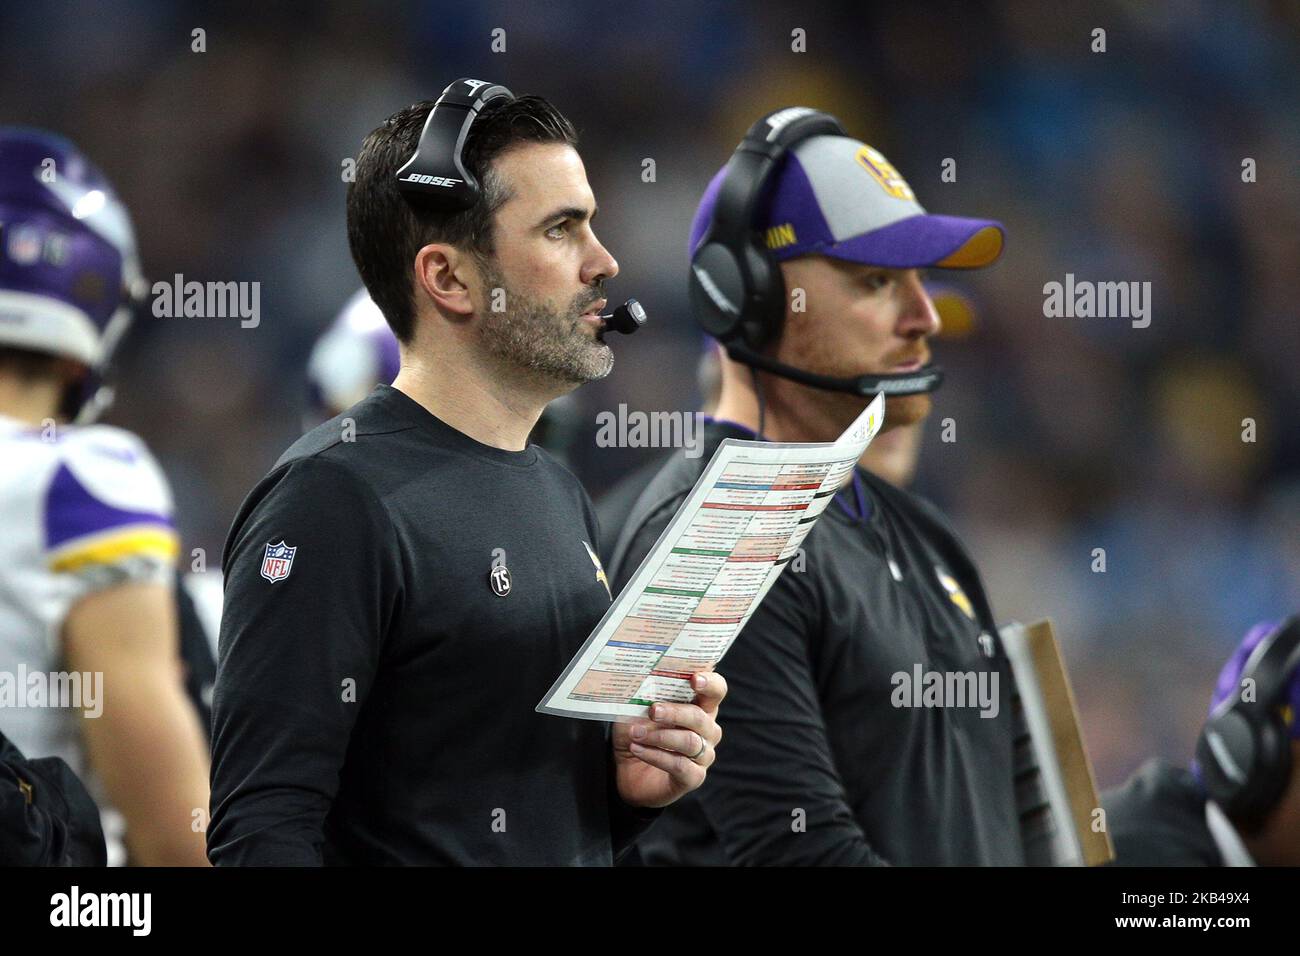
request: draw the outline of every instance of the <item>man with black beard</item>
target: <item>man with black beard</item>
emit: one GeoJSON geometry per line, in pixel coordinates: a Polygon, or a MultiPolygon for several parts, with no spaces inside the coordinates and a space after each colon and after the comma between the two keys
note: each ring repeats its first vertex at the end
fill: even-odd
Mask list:
{"type": "MultiPolygon", "coordinates": [[[[611,725],[537,714],[534,707],[609,606],[592,505],[574,477],[526,438],[547,402],[609,372],[614,356],[601,335],[605,283],[619,267],[591,230],[596,208],[570,123],[544,99],[506,95],[484,104],[457,144],[464,170],[480,184],[469,207],[450,211],[425,204],[399,184],[400,172],[431,144],[420,137],[433,105],[426,101],[392,115],[363,145],[347,201],[349,243],[363,281],[401,344],[397,379],[297,441],[250,494],[234,520],[225,551],[225,603],[214,706],[210,858],[216,864],[610,864],[665,806],[702,783],[721,734],[715,718],[727,684],[716,672],[697,677],[695,703],[654,705],[650,719],[611,725]]],[[[472,98],[484,83],[453,83],[472,98]]]]}

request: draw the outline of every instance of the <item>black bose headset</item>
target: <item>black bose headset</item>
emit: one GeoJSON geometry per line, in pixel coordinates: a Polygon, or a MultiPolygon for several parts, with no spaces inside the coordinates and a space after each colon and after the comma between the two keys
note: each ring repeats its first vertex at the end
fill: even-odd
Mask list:
{"type": "Polygon", "coordinates": [[[472,124],[484,106],[497,99],[514,99],[514,94],[504,86],[470,78],[460,78],[446,87],[426,119],[415,153],[396,173],[400,190],[410,198],[452,210],[465,209],[475,205],[481,185],[463,163],[463,149],[472,124]]]}
{"type": "MultiPolygon", "coordinates": [[[[448,85],[435,103],[427,118],[414,154],[396,173],[399,188],[413,204],[431,205],[450,211],[468,209],[476,203],[482,186],[464,163],[463,151],[472,125],[482,109],[493,100],[514,100],[514,94],[505,86],[471,78],[461,78],[448,85]]],[[[604,320],[603,330],[630,335],[644,326],[647,320],[646,310],[635,298],[629,298],[610,313],[599,316],[604,320]]]]}
{"type": "Polygon", "coordinates": [[[1281,710],[1289,679],[1300,664],[1300,615],[1292,617],[1258,645],[1244,666],[1241,681],[1251,677],[1255,683],[1255,700],[1243,702],[1239,688],[1210,716],[1197,742],[1196,757],[1206,792],[1224,811],[1229,818],[1254,826],[1275,806],[1289,782],[1292,762],[1288,729],[1281,710]]]}
{"type": "Polygon", "coordinates": [[[882,392],[892,396],[934,391],[942,380],[942,370],[931,364],[915,372],[841,378],[826,376],[789,366],[761,353],[762,348],[778,336],[785,316],[785,288],[779,264],[754,225],[757,208],[771,186],[773,175],[790,149],[804,139],[821,135],[847,136],[840,122],[829,114],[806,107],[790,107],[768,114],[750,128],[727,164],[710,223],[692,259],[689,280],[690,298],[694,314],[703,329],[724,345],[730,357],[742,363],[812,387],[867,396],[882,392]]]}

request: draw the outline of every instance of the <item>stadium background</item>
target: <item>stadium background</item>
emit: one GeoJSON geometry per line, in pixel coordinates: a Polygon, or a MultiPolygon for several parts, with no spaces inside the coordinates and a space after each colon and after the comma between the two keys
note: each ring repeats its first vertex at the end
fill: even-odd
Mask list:
{"type": "Polygon", "coordinates": [[[584,427],[572,460],[593,497],[654,452],[595,447],[595,415],[623,403],[642,410],[693,409],[699,339],[685,305],[685,241],[697,197],[752,120],[775,106],[802,104],[828,109],[898,166],[929,210],[998,218],[1008,226],[1007,254],[991,271],[955,278],[980,304],[975,334],[936,349],[949,374],[927,431],[917,488],[947,508],[978,559],[1000,618],[1057,619],[1100,784],[1112,785],[1153,752],[1186,763],[1220,663],[1251,622],[1300,609],[1300,267],[1300,4],[943,2],[819,7],[658,1],[627,11],[593,0],[527,4],[86,2],[0,5],[0,121],[40,125],[69,135],[109,173],[133,211],[149,279],[261,282],[261,325],[244,330],[237,319],[141,319],[121,365],[118,403],[108,420],[139,432],[159,456],[173,483],[186,549],[203,548],[214,566],[236,505],[301,428],[310,343],[359,284],[345,245],[342,166],[381,118],[467,74],[548,96],[581,128],[583,156],[602,211],[597,232],[622,265],[610,297],[640,297],[653,323],[634,339],[618,342],[615,374],[576,393],[584,427]],[[1080,279],[1151,281],[1154,305],[1149,329],[1122,319],[1044,318],[1042,285],[1070,272],[1080,279]],[[939,419],[957,420],[957,442],[939,441],[939,419]],[[1258,183],[1241,182],[1242,158],[1258,161],[1258,183]],[[939,181],[943,158],[957,158],[957,182],[939,181]],[[1090,52],[1092,28],[1107,29],[1107,52],[1090,52]],[[491,30],[506,29],[506,53],[490,52],[491,30]],[[1091,572],[1093,548],[1106,548],[1107,573],[1091,572]],[[792,29],[806,30],[807,53],[791,53],[792,29]],[[1240,440],[1244,417],[1257,420],[1257,443],[1240,440]],[[192,29],[205,29],[207,52],[191,52],[192,29]],[[642,159],[656,160],[656,182],[642,182],[642,159]]]}

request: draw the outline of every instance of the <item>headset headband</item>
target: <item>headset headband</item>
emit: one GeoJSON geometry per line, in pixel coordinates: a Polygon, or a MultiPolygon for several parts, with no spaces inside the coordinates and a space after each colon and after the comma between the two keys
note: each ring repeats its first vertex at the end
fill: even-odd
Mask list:
{"type": "Polygon", "coordinates": [[[497,99],[514,99],[512,92],[503,86],[471,78],[461,78],[447,86],[430,112],[423,129],[415,152],[396,174],[400,190],[409,200],[434,204],[452,211],[470,208],[478,199],[481,184],[463,165],[463,149],[472,124],[484,106],[497,99]]]}
{"type": "Polygon", "coordinates": [[[787,151],[798,142],[816,135],[847,135],[837,119],[803,106],[778,111],[760,120],[751,127],[729,161],[715,209],[713,220],[704,242],[719,242],[737,250],[751,242],[756,231],[754,221],[758,204],[770,187],[772,175],[787,151]]]}

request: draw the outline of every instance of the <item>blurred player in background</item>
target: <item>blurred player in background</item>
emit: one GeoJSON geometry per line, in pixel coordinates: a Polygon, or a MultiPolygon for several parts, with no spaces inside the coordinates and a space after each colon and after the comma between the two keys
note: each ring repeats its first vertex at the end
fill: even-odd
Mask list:
{"type": "Polygon", "coordinates": [[[1213,693],[1209,720],[1202,733],[1194,766],[1189,770],[1152,758],[1124,784],[1102,795],[1107,824],[1116,852],[1115,866],[1241,866],[1264,865],[1300,866],[1300,687],[1300,616],[1285,623],[1262,622],[1251,629],[1221,671],[1213,693]]]}
{"type": "Polygon", "coordinates": [[[104,176],[66,140],[34,129],[0,128],[0,460],[0,528],[0,672],[46,675],[63,671],[81,674],[82,700],[98,681],[102,714],[82,717],[89,707],[0,706],[0,728],[29,757],[57,755],[84,776],[104,808],[110,864],[121,864],[129,847],[131,862],[146,865],[204,865],[203,809],[207,804],[207,754],[203,730],[183,686],[175,584],[178,544],[168,483],[140,438],[118,428],[91,424],[111,399],[102,377],[145,289],[128,214],[104,176]]]}
{"type": "Polygon", "coordinates": [[[308,405],[303,427],[306,431],[339,414],[364,398],[378,384],[390,384],[401,370],[398,342],[378,308],[363,287],[354,294],[313,346],[307,365],[308,405]]]}

